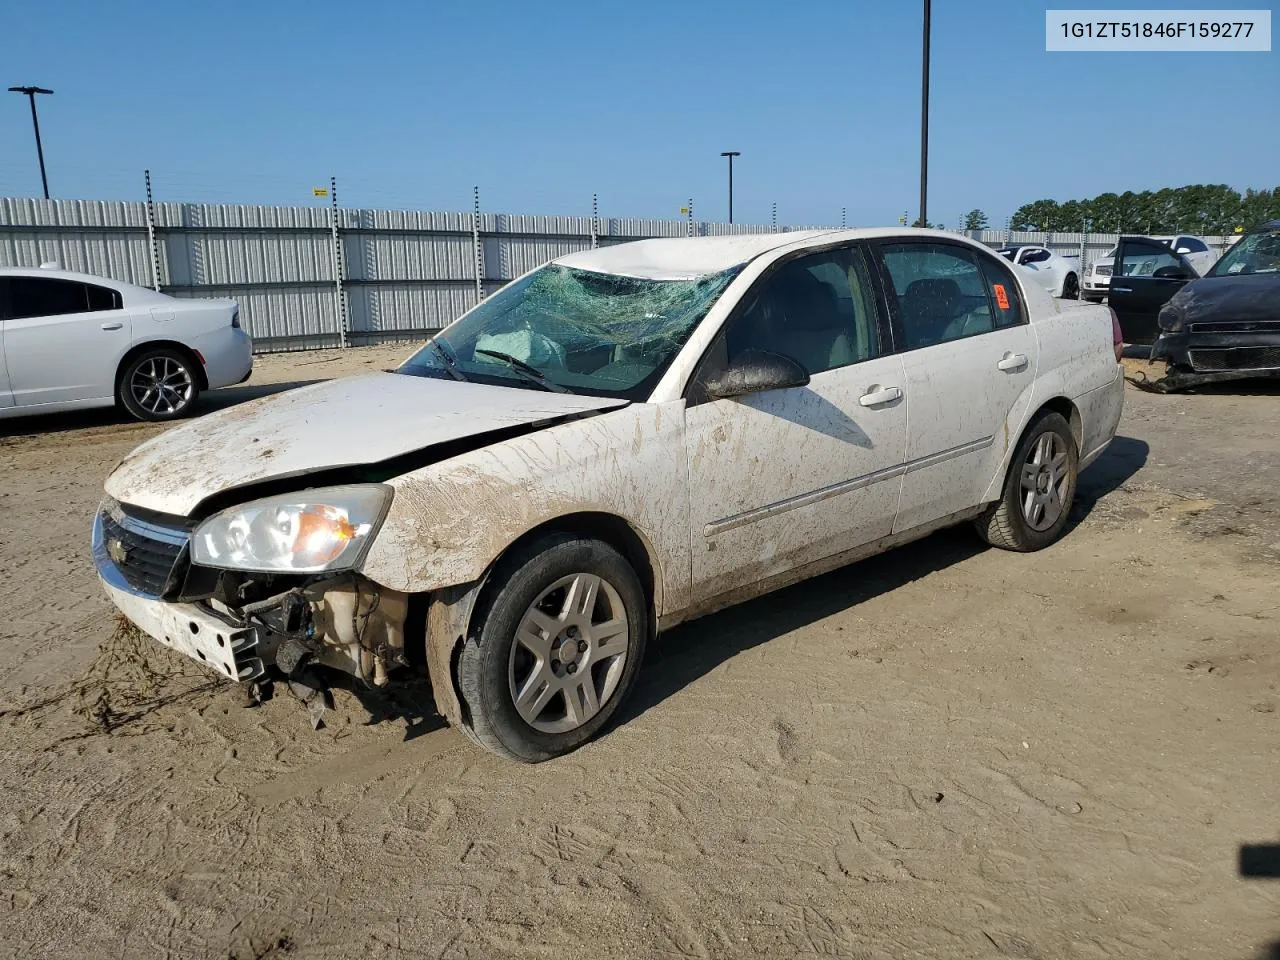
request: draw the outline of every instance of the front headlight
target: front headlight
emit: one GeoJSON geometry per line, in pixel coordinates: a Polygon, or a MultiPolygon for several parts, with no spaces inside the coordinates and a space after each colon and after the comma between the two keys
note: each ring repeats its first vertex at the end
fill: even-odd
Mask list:
{"type": "Polygon", "coordinates": [[[1177,333],[1183,330],[1185,323],[1185,317],[1182,311],[1174,306],[1167,304],[1158,312],[1157,325],[1162,333],[1177,333]]]}
{"type": "Polygon", "coordinates": [[[191,561],[200,566],[250,571],[308,573],[349,569],[356,565],[382,522],[392,495],[391,487],[375,484],[326,487],[256,501],[223,511],[203,522],[194,532],[191,543],[191,561]]]}

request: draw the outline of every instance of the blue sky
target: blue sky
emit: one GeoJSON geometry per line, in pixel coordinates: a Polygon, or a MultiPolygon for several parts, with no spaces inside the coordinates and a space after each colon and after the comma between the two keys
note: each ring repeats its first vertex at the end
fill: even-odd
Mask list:
{"type": "MultiPolygon", "coordinates": [[[[4,3],[2,85],[39,84],[57,91],[39,102],[51,191],[60,198],[140,199],[143,167],[150,167],[160,200],[311,204],[310,189],[336,174],[343,205],[468,210],[477,184],[485,210],[586,215],[595,191],[604,216],[674,217],[690,196],[698,219],[724,219],[727,207],[723,150],[736,149],[735,220],[766,224],[775,201],[781,223],[838,223],[842,206],[851,225],[886,224],[918,205],[920,4],[911,0],[807,0],[801,3],[602,0],[356,3],[282,0],[146,3],[134,0],[4,3]]],[[[1046,53],[1043,10],[1067,4],[1004,0],[934,0],[929,219],[954,225],[965,210],[981,206],[997,224],[1023,201],[1200,182],[1274,188],[1280,181],[1280,53],[1046,53]]],[[[6,93],[0,100],[0,196],[38,196],[40,186],[26,98],[6,93]]],[[[1179,8],[1237,7],[1203,0],[1179,8]]]]}

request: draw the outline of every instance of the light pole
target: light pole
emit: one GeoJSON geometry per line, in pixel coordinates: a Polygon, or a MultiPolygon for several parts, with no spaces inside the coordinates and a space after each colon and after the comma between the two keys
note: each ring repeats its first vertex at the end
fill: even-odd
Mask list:
{"type": "Polygon", "coordinates": [[[35,98],[37,94],[51,95],[55,91],[35,86],[15,86],[8,88],[9,92],[13,92],[27,95],[29,99],[44,193],[44,198],[49,200],[49,193],[36,107],[35,98]]]}
{"type": "Polygon", "coordinates": [[[921,227],[927,227],[927,184],[928,138],[929,89],[930,43],[931,0],[923,0],[922,90],[921,125],[920,194],[919,212],[921,227]]]}
{"type": "Polygon", "coordinates": [[[728,220],[729,224],[733,224],[733,162],[734,158],[741,155],[739,151],[728,151],[720,153],[720,156],[728,158],[728,220]]]}

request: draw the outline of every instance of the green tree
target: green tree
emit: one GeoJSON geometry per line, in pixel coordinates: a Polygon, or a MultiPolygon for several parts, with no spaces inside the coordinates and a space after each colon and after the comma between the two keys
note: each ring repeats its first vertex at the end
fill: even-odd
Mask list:
{"type": "Polygon", "coordinates": [[[964,215],[963,224],[965,230],[983,230],[987,228],[989,220],[985,212],[980,209],[976,208],[964,215]]]}
{"type": "Polygon", "coordinates": [[[1280,218],[1280,189],[1246,189],[1243,194],[1226,184],[1189,184],[1181,187],[1120,193],[1106,192],[1090,199],[1061,201],[1047,199],[1034,201],[1018,208],[1011,219],[1011,229],[1038,231],[1080,231],[1088,221],[1092,231],[1106,233],[1135,232],[1162,234],[1189,232],[1210,235],[1233,232],[1237,226],[1250,227],[1270,219],[1280,218]]]}
{"type": "Polygon", "coordinates": [[[1051,225],[1057,218],[1059,205],[1055,200],[1045,199],[1026,204],[1016,210],[1011,219],[1010,229],[1018,231],[1037,231],[1053,229],[1051,225]]]}

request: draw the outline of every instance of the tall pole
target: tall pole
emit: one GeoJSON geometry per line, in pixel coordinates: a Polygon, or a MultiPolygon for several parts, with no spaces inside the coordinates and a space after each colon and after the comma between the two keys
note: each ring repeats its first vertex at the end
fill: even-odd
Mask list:
{"type": "Polygon", "coordinates": [[[49,89],[32,86],[16,86],[8,88],[10,92],[20,93],[28,96],[29,100],[37,149],[43,189],[45,200],[50,198],[44,159],[35,98],[37,94],[52,95],[53,91],[49,89]]]}
{"type": "Polygon", "coordinates": [[[927,226],[927,189],[929,88],[931,0],[923,0],[922,91],[921,124],[920,194],[919,209],[919,222],[922,227],[927,226]]]}
{"type": "Polygon", "coordinates": [[[146,206],[149,248],[151,257],[152,277],[152,285],[155,292],[160,292],[160,280],[159,276],[160,268],[157,242],[155,232],[155,213],[151,180],[149,168],[144,173],[146,196],[146,206]]]}
{"type": "Polygon", "coordinates": [[[728,223],[733,224],[733,164],[734,158],[742,154],[738,151],[727,151],[721,153],[721,157],[728,157],[728,223]]]}

